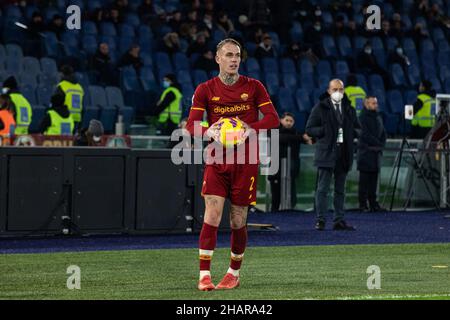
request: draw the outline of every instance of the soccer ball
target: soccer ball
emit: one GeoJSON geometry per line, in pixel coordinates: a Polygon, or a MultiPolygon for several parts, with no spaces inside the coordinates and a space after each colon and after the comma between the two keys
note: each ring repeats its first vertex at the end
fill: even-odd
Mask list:
{"type": "Polygon", "coordinates": [[[239,143],[243,139],[243,135],[245,131],[244,126],[242,121],[235,117],[228,118],[222,118],[218,124],[220,132],[219,140],[226,148],[232,147],[239,143]]]}

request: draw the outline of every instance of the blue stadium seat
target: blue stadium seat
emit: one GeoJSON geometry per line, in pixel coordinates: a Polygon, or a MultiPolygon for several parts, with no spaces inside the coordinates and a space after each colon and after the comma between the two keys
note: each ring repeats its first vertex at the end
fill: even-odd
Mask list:
{"type": "Polygon", "coordinates": [[[393,51],[399,43],[398,39],[394,37],[388,37],[386,43],[386,49],[389,51],[393,51]]]}
{"type": "Polygon", "coordinates": [[[127,14],[126,14],[124,22],[133,26],[136,28],[140,26],[141,22],[140,23],[140,19],[138,15],[134,13],[129,13],[127,14]]]}
{"type": "Polygon", "coordinates": [[[278,63],[276,59],[274,58],[265,58],[261,60],[261,64],[264,72],[271,72],[278,73],[278,63]]]}
{"type": "Polygon", "coordinates": [[[404,49],[406,56],[409,58],[411,65],[415,65],[419,66],[420,63],[418,55],[416,50],[414,49],[404,49]]]}
{"type": "Polygon", "coordinates": [[[99,120],[100,109],[99,107],[90,105],[86,105],[83,109],[82,126],[82,127],[86,127],[85,128],[89,126],[89,122],[93,119],[99,120]]]}
{"type": "Polygon", "coordinates": [[[437,55],[437,64],[440,66],[446,65],[450,65],[450,50],[446,51],[439,51],[437,55]]]}
{"type": "MultiPolygon", "coordinates": [[[[135,42],[133,37],[121,36],[120,36],[118,40],[119,54],[122,55],[126,53],[135,42]]],[[[146,52],[142,52],[141,50],[141,57],[146,52]]]]}
{"type": "Polygon", "coordinates": [[[278,108],[281,110],[292,111],[296,111],[297,107],[294,100],[292,92],[289,88],[285,88],[283,87],[279,89],[278,100],[279,103],[278,108]]]}
{"type": "Polygon", "coordinates": [[[330,27],[333,23],[333,17],[329,11],[322,11],[322,21],[326,27],[330,27]]]}
{"type": "Polygon", "coordinates": [[[54,75],[58,73],[58,69],[56,63],[54,59],[46,57],[44,57],[40,59],[41,69],[43,73],[50,75],[54,75]]]}
{"type": "Polygon", "coordinates": [[[101,7],[105,4],[104,1],[96,0],[89,0],[91,1],[87,1],[87,10],[92,12],[93,11],[97,10],[95,9],[103,8],[101,7]]]}
{"type": "Polygon", "coordinates": [[[142,52],[140,55],[141,58],[145,67],[146,66],[152,67],[153,65],[153,60],[151,54],[145,53],[147,52],[142,52]]]}
{"type": "Polygon", "coordinates": [[[336,45],[334,39],[331,35],[324,35],[322,39],[322,45],[326,56],[330,56],[335,57],[338,55],[337,52],[336,45]]]}
{"type": "Polygon", "coordinates": [[[118,108],[118,114],[122,115],[125,126],[126,131],[128,131],[130,127],[134,117],[134,108],[125,105],[122,93],[118,87],[114,87],[108,86],[105,90],[109,106],[114,106],[118,108]]]}
{"type": "Polygon", "coordinates": [[[48,7],[43,10],[43,15],[45,20],[47,21],[51,21],[55,15],[58,15],[63,16],[61,13],[61,11],[54,7],[48,7]]]}
{"type": "Polygon", "coordinates": [[[423,39],[425,40],[421,40],[420,46],[422,51],[431,51],[435,50],[435,48],[433,43],[431,39],[423,39]]]}
{"type": "Polygon", "coordinates": [[[278,93],[280,85],[278,74],[273,72],[271,72],[265,74],[265,83],[267,87],[268,92],[270,96],[276,96],[278,93]]]}
{"type": "Polygon", "coordinates": [[[257,71],[258,72],[260,71],[260,67],[258,62],[257,59],[253,58],[254,57],[249,57],[245,63],[245,66],[248,73],[257,71]]]}
{"type": "Polygon", "coordinates": [[[381,67],[385,69],[387,68],[386,53],[384,49],[374,49],[373,51],[374,57],[375,55],[376,60],[381,67]]]}
{"type": "Polygon", "coordinates": [[[94,55],[98,47],[97,40],[95,36],[91,35],[87,35],[82,37],[82,42],[81,40],[82,45],[82,49],[89,55],[94,55]]]}
{"type": "Polygon", "coordinates": [[[312,108],[312,106],[311,102],[309,98],[309,94],[307,90],[301,89],[297,89],[295,92],[295,97],[297,104],[298,110],[301,111],[310,112],[312,108]]]}
{"type": "Polygon", "coordinates": [[[68,56],[72,56],[77,57],[79,56],[79,40],[78,35],[70,31],[67,31],[62,34],[62,40],[64,47],[65,54],[68,56]]]}
{"type": "Polygon", "coordinates": [[[173,55],[173,64],[175,68],[176,71],[185,70],[185,71],[189,71],[190,69],[190,65],[189,60],[185,54],[180,52],[178,52],[173,55]]]}
{"type": "Polygon", "coordinates": [[[5,8],[5,16],[10,18],[14,18],[17,19],[22,17],[22,13],[19,6],[11,5],[10,5],[5,8]]]}
{"type": "Polygon", "coordinates": [[[416,102],[417,98],[417,91],[413,90],[408,90],[404,92],[404,103],[407,104],[414,104],[416,102]]]}
{"type": "Polygon", "coordinates": [[[314,82],[314,78],[312,74],[301,74],[300,77],[300,88],[307,90],[309,92],[310,92],[314,89],[315,85],[314,82]]]}
{"type": "Polygon", "coordinates": [[[56,86],[60,79],[60,77],[58,73],[50,74],[44,73],[40,73],[38,76],[38,82],[40,85],[51,86],[56,86]]]}
{"type": "Polygon", "coordinates": [[[402,68],[399,64],[393,64],[391,67],[391,73],[392,77],[393,85],[397,87],[406,87],[407,85],[406,79],[402,68]]]}
{"type": "Polygon", "coordinates": [[[421,80],[420,73],[420,71],[417,65],[410,65],[407,69],[407,75],[409,82],[411,86],[417,86],[421,80]]]}
{"type": "Polygon", "coordinates": [[[125,91],[139,91],[140,87],[139,86],[138,78],[136,72],[134,68],[130,66],[122,68],[121,78],[122,82],[122,86],[125,91]]]}
{"type": "Polygon", "coordinates": [[[6,72],[11,74],[18,75],[22,70],[22,60],[21,58],[17,58],[12,56],[7,56],[5,63],[6,61],[5,68],[6,72]]]}
{"type": "Polygon", "coordinates": [[[350,71],[347,62],[343,60],[337,60],[335,64],[335,73],[338,74],[347,75],[350,71]]]}
{"type": "Polygon", "coordinates": [[[296,69],[294,61],[290,58],[282,58],[280,61],[281,72],[284,73],[296,73],[296,69]]]}
{"type": "Polygon", "coordinates": [[[117,38],[113,36],[109,36],[103,35],[99,37],[99,43],[106,43],[108,46],[111,53],[115,52],[117,48],[116,39],[117,38]]]}
{"type": "MultiPolygon", "coordinates": [[[[281,45],[280,40],[278,35],[279,34],[273,31],[269,31],[268,33],[270,36],[272,40],[272,43],[275,49],[280,48],[280,43],[281,45]]],[[[275,51],[276,53],[276,50],[275,51]]]]}
{"type": "Polygon", "coordinates": [[[416,50],[416,47],[414,42],[412,38],[408,37],[404,37],[402,41],[402,46],[404,49],[405,50],[412,50],[412,49],[416,50]]]}
{"type": "Polygon", "coordinates": [[[1,58],[5,59],[7,55],[6,50],[3,44],[0,44],[0,58],[1,58]]]}
{"type": "Polygon", "coordinates": [[[284,87],[286,87],[292,90],[295,90],[297,86],[297,75],[294,73],[283,73],[282,76],[283,83],[284,87]]]}
{"type": "Polygon", "coordinates": [[[442,40],[446,40],[446,37],[443,31],[440,27],[434,27],[432,31],[432,37],[434,41],[434,43],[438,43],[442,40]]]}
{"type": "Polygon", "coordinates": [[[38,59],[34,57],[24,57],[22,60],[22,68],[23,72],[37,76],[41,71],[40,64],[38,59]]]}
{"type": "Polygon", "coordinates": [[[50,104],[51,97],[55,88],[47,86],[41,85],[36,88],[36,93],[38,102],[40,105],[49,106],[50,104]]]}
{"type": "Polygon", "coordinates": [[[290,35],[293,42],[297,42],[298,43],[302,41],[303,39],[303,29],[301,23],[297,21],[293,21],[292,26],[290,30],[290,35]]]}
{"type": "Polygon", "coordinates": [[[99,119],[102,123],[106,132],[113,132],[116,119],[117,109],[113,106],[109,105],[104,87],[92,85],[88,87],[89,94],[91,98],[91,105],[96,106],[100,108],[100,112],[99,119]]]}
{"type": "Polygon", "coordinates": [[[20,87],[20,91],[23,95],[29,102],[32,106],[37,104],[37,100],[36,96],[35,91],[36,86],[34,86],[31,84],[23,84],[21,83],[20,87]]]}
{"type": "MultiPolygon", "coordinates": [[[[326,91],[329,85],[329,81],[332,79],[329,76],[325,75],[320,75],[318,76],[317,77],[317,87],[322,90],[325,91],[326,91]]],[[[338,78],[343,79],[345,79],[345,76],[339,77],[338,75],[338,78]]]]}
{"type": "Polygon", "coordinates": [[[5,45],[6,53],[7,56],[10,56],[18,58],[23,58],[23,53],[22,49],[19,45],[10,43],[5,45]]]}
{"type": "Polygon", "coordinates": [[[382,40],[378,37],[376,36],[372,38],[370,42],[371,42],[372,47],[375,51],[375,49],[379,49],[384,50],[384,46],[382,40]]]}
{"type": "Polygon", "coordinates": [[[38,84],[37,77],[37,75],[35,74],[23,72],[19,75],[18,84],[19,82],[19,87],[22,87],[22,85],[30,85],[34,88],[36,88],[38,84]]]}
{"type": "MultiPolygon", "coordinates": [[[[132,25],[125,23],[123,23],[118,26],[118,32],[121,37],[128,37],[133,38],[136,36],[135,29],[132,25]]],[[[147,35],[150,36],[151,36],[151,32],[147,35]]]]}
{"type": "Polygon", "coordinates": [[[294,112],[295,121],[294,126],[299,132],[305,132],[305,129],[308,116],[308,113],[300,111],[301,112],[294,112]]]}
{"type": "Polygon", "coordinates": [[[101,22],[100,25],[100,34],[106,36],[113,36],[113,37],[117,36],[116,28],[112,22],[101,22]]]}
{"type": "Polygon", "coordinates": [[[367,93],[368,91],[368,87],[365,75],[363,74],[356,74],[357,82],[358,86],[362,87],[366,92],[367,93]]]}
{"type": "Polygon", "coordinates": [[[442,86],[440,80],[436,77],[438,76],[433,76],[428,78],[429,80],[432,84],[433,89],[437,91],[436,92],[440,93],[442,90],[442,86]]]}
{"type": "Polygon", "coordinates": [[[442,83],[444,83],[447,78],[450,78],[450,66],[446,65],[444,65],[439,68],[439,77],[442,83]]]}
{"type": "Polygon", "coordinates": [[[445,93],[446,93],[450,94],[450,78],[448,78],[445,80],[444,87],[445,93]]]}
{"type": "Polygon", "coordinates": [[[164,70],[170,73],[173,73],[173,70],[171,62],[168,54],[164,52],[156,52],[155,56],[155,60],[156,66],[158,70],[164,70]]]}
{"type": "Polygon", "coordinates": [[[384,88],[378,88],[376,89],[372,89],[372,94],[377,97],[380,112],[381,112],[387,113],[391,111],[388,109],[389,105],[387,105],[386,100],[385,92],[384,88]]]}
{"type": "Polygon", "coordinates": [[[443,51],[448,52],[450,50],[450,46],[448,41],[445,39],[443,39],[438,42],[438,51],[441,52],[443,51]]]}
{"type": "Polygon", "coordinates": [[[84,21],[82,24],[81,28],[83,35],[90,35],[97,36],[98,33],[96,24],[94,22],[90,21],[84,21]]]}
{"type": "Polygon", "coordinates": [[[360,36],[356,36],[354,39],[353,49],[355,53],[357,53],[361,50],[362,50],[364,46],[367,41],[367,38],[360,36]]]}
{"type": "Polygon", "coordinates": [[[402,95],[400,91],[398,90],[391,90],[387,92],[387,100],[390,106],[390,110],[394,113],[402,114],[404,110],[404,104],[402,95]]]}
{"type": "Polygon", "coordinates": [[[348,57],[352,55],[353,53],[351,43],[349,38],[345,35],[343,36],[339,36],[337,42],[339,51],[342,57],[348,57]]]}
{"type": "Polygon", "coordinates": [[[103,87],[94,85],[90,85],[88,88],[89,94],[91,98],[91,104],[95,106],[98,106],[103,107],[108,106],[108,102],[107,100],[106,93],[103,87]]]}
{"type": "Polygon", "coordinates": [[[332,74],[333,74],[329,61],[325,60],[320,60],[317,65],[316,68],[316,76],[323,75],[327,76],[331,78],[332,74]]]}
{"type": "Polygon", "coordinates": [[[180,84],[187,84],[192,85],[192,81],[190,73],[188,70],[179,70],[177,73],[177,79],[180,84]]]}
{"type": "Polygon", "coordinates": [[[318,88],[316,88],[311,92],[310,96],[312,105],[313,106],[319,102],[320,97],[324,92],[324,91],[318,88]]]}
{"type": "Polygon", "coordinates": [[[254,56],[257,46],[257,44],[253,42],[249,42],[251,41],[245,43],[245,47],[249,56],[252,57],[254,56]]]}
{"type": "Polygon", "coordinates": [[[145,72],[145,77],[143,74],[145,68],[149,68],[148,67],[144,67],[141,72],[140,82],[145,92],[146,91],[155,91],[159,90],[159,86],[157,84],[155,77],[150,67],[149,70],[145,72]]]}
{"type": "Polygon", "coordinates": [[[384,89],[384,84],[383,80],[381,76],[377,74],[373,74],[369,76],[369,84],[370,90],[374,91],[375,90],[382,90],[384,93],[385,87],[384,89]]]}
{"type": "Polygon", "coordinates": [[[304,75],[309,74],[313,75],[314,69],[312,64],[309,60],[305,59],[301,59],[299,62],[299,66],[300,74],[304,75]]]}
{"type": "Polygon", "coordinates": [[[194,85],[197,86],[201,83],[207,81],[208,79],[208,77],[206,71],[198,69],[195,69],[193,72],[194,85]]]}

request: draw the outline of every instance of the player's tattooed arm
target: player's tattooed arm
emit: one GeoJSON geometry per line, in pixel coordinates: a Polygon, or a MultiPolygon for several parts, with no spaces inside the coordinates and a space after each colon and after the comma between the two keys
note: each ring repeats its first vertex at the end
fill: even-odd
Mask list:
{"type": "Polygon", "coordinates": [[[237,206],[235,205],[231,205],[230,216],[231,222],[231,226],[233,229],[237,229],[241,228],[245,226],[247,222],[247,219],[248,207],[237,206]]]}

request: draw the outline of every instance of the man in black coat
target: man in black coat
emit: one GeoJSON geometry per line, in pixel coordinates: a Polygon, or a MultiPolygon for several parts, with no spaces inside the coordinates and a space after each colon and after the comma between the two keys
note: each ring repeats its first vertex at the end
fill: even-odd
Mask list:
{"type": "MultiPolygon", "coordinates": [[[[290,170],[291,194],[291,201],[290,205],[291,209],[295,208],[297,202],[296,179],[300,172],[300,143],[308,144],[312,144],[312,139],[307,134],[303,134],[297,131],[294,126],[295,122],[295,115],[289,112],[284,112],[280,118],[279,137],[279,149],[280,159],[287,158],[288,152],[288,147],[290,147],[290,170]]],[[[272,202],[271,211],[278,211],[279,209],[281,198],[281,167],[276,174],[269,176],[269,178],[271,189],[272,202]]]]}
{"type": "Polygon", "coordinates": [[[359,207],[361,211],[369,211],[367,204],[367,200],[369,201],[370,211],[374,212],[379,211],[385,211],[378,205],[376,192],[377,190],[378,175],[381,165],[382,150],[372,150],[369,148],[383,148],[386,143],[386,133],[381,116],[377,113],[378,107],[377,97],[371,96],[367,96],[364,100],[364,107],[359,118],[362,130],[358,143],[358,147],[357,168],[360,172],[359,187],[359,207]]]}
{"type": "Polygon", "coordinates": [[[353,160],[353,142],[354,138],[359,136],[360,132],[360,125],[356,115],[355,109],[351,107],[348,99],[343,99],[344,95],[344,84],[342,80],[338,79],[331,80],[327,91],[329,95],[314,106],[307,122],[306,127],[306,133],[316,141],[314,164],[318,169],[317,182],[317,186],[315,198],[315,207],[317,215],[316,229],[320,231],[325,229],[325,214],[328,210],[328,195],[333,174],[334,176],[334,230],[354,230],[355,228],[347,224],[344,219],[345,184],[348,171],[351,169],[353,160]]]}

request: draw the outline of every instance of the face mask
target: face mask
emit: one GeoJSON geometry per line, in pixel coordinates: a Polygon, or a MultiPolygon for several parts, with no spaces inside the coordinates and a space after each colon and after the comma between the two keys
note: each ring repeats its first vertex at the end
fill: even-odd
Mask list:
{"type": "Polygon", "coordinates": [[[336,91],[337,92],[333,92],[331,95],[332,100],[338,103],[342,100],[343,96],[343,93],[336,91]]]}
{"type": "Polygon", "coordinates": [[[165,80],[163,82],[163,87],[166,88],[170,87],[170,82],[165,80]]]}
{"type": "Polygon", "coordinates": [[[370,48],[366,48],[365,51],[365,53],[370,54],[372,53],[372,49],[370,48]]]}
{"type": "Polygon", "coordinates": [[[402,55],[403,53],[403,49],[401,48],[397,48],[396,51],[399,55],[402,55]]]}
{"type": "Polygon", "coordinates": [[[2,92],[3,94],[7,94],[9,92],[9,88],[5,88],[7,87],[3,88],[2,87],[2,92]]]}
{"type": "Polygon", "coordinates": [[[320,31],[321,30],[321,26],[319,25],[315,25],[314,28],[316,31],[320,31]]]}
{"type": "Polygon", "coordinates": [[[322,13],[321,10],[316,10],[315,13],[316,16],[321,16],[322,13]]]}

